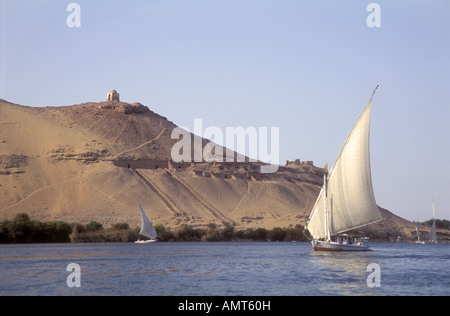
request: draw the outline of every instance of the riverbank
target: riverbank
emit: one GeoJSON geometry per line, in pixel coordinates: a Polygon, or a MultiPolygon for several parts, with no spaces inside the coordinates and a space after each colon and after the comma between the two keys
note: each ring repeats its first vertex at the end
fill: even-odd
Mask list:
{"type": "MultiPolygon", "coordinates": [[[[67,223],[62,221],[48,222],[43,222],[32,220],[26,213],[20,213],[12,220],[7,220],[0,223],[0,243],[67,243],[71,242],[75,243],[92,242],[133,242],[140,238],[138,226],[132,228],[126,223],[117,223],[108,228],[104,228],[100,223],[93,221],[87,224],[73,223],[67,223]]],[[[182,225],[172,230],[167,229],[162,225],[155,225],[155,229],[159,235],[158,240],[163,242],[176,241],[288,241],[309,241],[308,237],[304,234],[304,226],[298,225],[292,228],[282,228],[276,227],[272,229],[258,228],[250,228],[243,230],[235,230],[233,226],[225,223],[223,227],[219,227],[213,223],[201,228],[194,228],[188,225],[182,225]]]]}
{"type": "MultiPolygon", "coordinates": [[[[102,224],[92,221],[87,224],[69,223],[63,221],[43,222],[33,220],[25,213],[20,213],[12,220],[6,220],[0,223],[0,243],[4,244],[25,243],[72,243],[133,242],[143,237],[139,235],[139,227],[130,227],[128,223],[117,223],[105,229],[102,224]]],[[[229,224],[225,223],[220,227],[212,223],[204,227],[195,228],[185,224],[169,230],[159,223],[154,226],[158,234],[158,241],[165,242],[176,242],[195,241],[199,242],[230,241],[261,241],[284,242],[307,242],[311,240],[307,231],[300,225],[288,228],[275,227],[271,229],[259,228],[248,228],[244,230],[237,230],[229,224]]],[[[372,242],[392,242],[396,240],[394,236],[366,231],[354,231],[354,234],[368,236],[372,242]]],[[[439,241],[444,243],[448,242],[448,238],[439,238],[448,236],[441,233],[438,237],[439,241]]],[[[415,240],[399,239],[406,243],[414,243],[415,240]]]]}

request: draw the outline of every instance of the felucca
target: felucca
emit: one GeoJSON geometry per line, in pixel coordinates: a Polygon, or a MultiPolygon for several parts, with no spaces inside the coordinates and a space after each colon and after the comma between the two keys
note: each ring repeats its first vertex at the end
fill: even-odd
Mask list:
{"type": "Polygon", "coordinates": [[[428,243],[433,244],[437,244],[436,228],[435,219],[435,211],[434,202],[432,202],[433,218],[432,226],[431,227],[430,232],[429,232],[427,237],[428,239],[428,243]]]}
{"type": "Polygon", "coordinates": [[[145,240],[138,240],[134,242],[137,243],[141,243],[139,244],[145,243],[149,243],[158,241],[155,239],[159,236],[158,235],[144,211],[141,206],[139,204],[141,216],[141,229],[139,233],[141,235],[151,239],[145,240]]]}
{"type": "Polygon", "coordinates": [[[324,184],[309,217],[306,227],[313,237],[312,243],[314,250],[331,251],[366,251],[370,248],[366,243],[367,238],[357,238],[342,233],[382,220],[382,216],[376,203],[373,191],[370,166],[369,140],[370,132],[370,119],[372,102],[377,86],[370,97],[364,109],[353,127],[329,172],[326,170],[324,176],[324,184]]]}

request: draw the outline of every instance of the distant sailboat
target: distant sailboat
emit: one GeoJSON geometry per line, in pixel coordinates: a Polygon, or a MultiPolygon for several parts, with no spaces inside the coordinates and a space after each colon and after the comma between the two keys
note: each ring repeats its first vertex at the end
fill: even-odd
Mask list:
{"type": "Polygon", "coordinates": [[[417,220],[416,225],[416,229],[418,241],[417,239],[416,244],[425,244],[425,241],[422,241],[420,238],[419,226],[419,222],[417,220]]]}
{"type": "Polygon", "coordinates": [[[427,239],[428,237],[428,243],[435,244],[437,244],[436,228],[435,221],[435,211],[434,202],[432,202],[433,218],[432,226],[429,233],[428,234],[427,239]]]}
{"type": "Polygon", "coordinates": [[[314,250],[335,251],[364,251],[369,250],[365,239],[353,238],[348,235],[339,235],[345,232],[382,220],[382,216],[375,201],[372,184],[370,168],[369,138],[370,130],[370,117],[372,100],[378,85],[373,92],[365,108],[351,131],[329,173],[326,171],[324,175],[324,184],[317,199],[307,223],[307,228],[313,237],[312,243],[314,250]]]}
{"type": "Polygon", "coordinates": [[[134,242],[136,243],[146,243],[157,242],[156,237],[157,239],[158,235],[144,211],[141,206],[139,204],[141,216],[141,229],[139,233],[141,235],[151,239],[145,240],[138,240],[134,242]]]}

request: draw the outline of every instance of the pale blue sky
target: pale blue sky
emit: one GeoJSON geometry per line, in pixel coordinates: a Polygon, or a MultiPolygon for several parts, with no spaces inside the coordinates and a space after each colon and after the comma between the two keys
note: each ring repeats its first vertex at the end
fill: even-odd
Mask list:
{"type": "Polygon", "coordinates": [[[0,98],[16,103],[35,106],[77,104],[90,101],[103,101],[110,89],[117,89],[123,101],[140,102],[179,125],[193,128],[194,118],[202,118],[204,127],[280,127],[280,162],[296,159],[313,160],[316,165],[332,164],[353,124],[376,85],[381,85],[374,99],[371,132],[371,160],[375,194],[378,204],[405,218],[425,220],[431,217],[431,198],[435,201],[437,218],[450,218],[450,0],[398,1],[375,1],[381,6],[381,28],[368,28],[366,6],[373,1],[351,0],[291,0],[194,0],[120,1],[0,0],[0,98]],[[81,6],[81,28],[68,28],[66,7],[72,1],[81,6]]]}

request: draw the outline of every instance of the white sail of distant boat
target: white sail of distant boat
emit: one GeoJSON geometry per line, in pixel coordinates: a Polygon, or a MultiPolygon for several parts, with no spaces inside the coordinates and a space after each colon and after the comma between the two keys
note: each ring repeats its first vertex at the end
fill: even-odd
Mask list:
{"type": "Polygon", "coordinates": [[[336,237],[342,233],[382,220],[382,216],[375,201],[373,190],[370,167],[369,141],[370,129],[370,119],[372,100],[377,87],[373,92],[365,108],[351,131],[329,173],[325,172],[324,183],[308,220],[307,228],[313,237],[312,243],[315,250],[369,250],[363,241],[351,239],[347,236],[336,237]],[[332,242],[332,235],[337,240],[332,242]]]}
{"type": "Polygon", "coordinates": [[[432,226],[429,233],[428,234],[427,238],[429,243],[437,243],[436,229],[435,220],[435,211],[434,202],[432,202],[433,218],[432,226]]]}
{"type": "Polygon", "coordinates": [[[134,243],[145,243],[156,242],[156,237],[157,239],[158,235],[153,226],[151,222],[145,213],[141,205],[139,205],[140,209],[141,217],[141,229],[139,233],[141,235],[151,239],[145,240],[138,240],[134,243]]]}
{"type": "Polygon", "coordinates": [[[425,241],[422,241],[420,238],[419,226],[419,222],[417,220],[416,225],[416,229],[418,241],[417,239],[416,244],[425,244],[425,241]]]}

